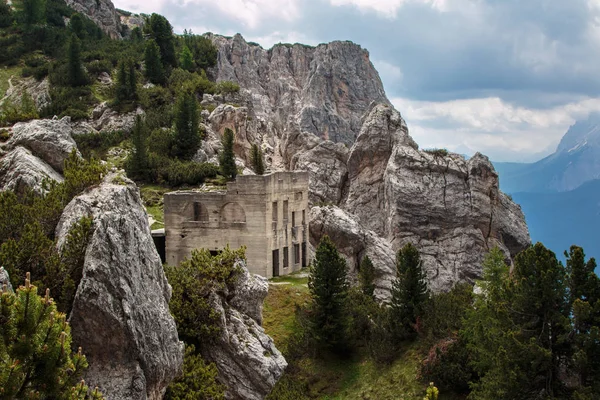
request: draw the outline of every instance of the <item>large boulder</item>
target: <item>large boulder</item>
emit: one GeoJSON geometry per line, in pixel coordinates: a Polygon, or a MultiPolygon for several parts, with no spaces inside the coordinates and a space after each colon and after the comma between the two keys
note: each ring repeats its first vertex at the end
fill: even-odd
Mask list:
{"type": "Polygon", "coordinates": [[[77,290],[69,320],[71,325],[74,345],[82,347],[90,364],[85,379],[92,386],[98,386],[108,399],[126,400],[149,399],[161,399],[170,381],[181,371],[183,359],[183,344],[179,341],[175,323],[169,311],[168,304],[171,294],[171,288],[166,279],[160,259],[152,239],[147,216],[141,201],[138,189],[132,181],[110,173],[100,185],[73,199],[64,210],[56,230],[59,247],[63,246],[70,228],[83,216],[92,216],[94,221],[93,230],[85,255],[83,276],[77,290]]]}
{"type": "Polygon", "coordinates": [[[488,158],[478,153],[467,161],[463,156],[443,151],[420,151],[408,134],[405,124],[397,111],[388,106],[376,106],[366,118],[360,134],[350,153],[348,166],[349,174],[347,186],[349,195],[340,206],[357,217],[360,224],[388,241],[395,251],[412,242],[420,251],[424,268],[427,272],[430,286],[434,291],[447,290],[457,282],[473,280],[481,276],[481,263],[486,252],[496,246],[503,250],[509,260],[531,243],[522,210],[499,191],[497,174],[488,158]]]}
{"type": "Polygon", "coordinates": [[[78,147],[72,137],[72,131],[70,117],[65,117],[61,119],[43,120],[34,120],[27,122],[15,124],[12,129],[12,136],[5,145],[5,149],[11,150],[19,146],[27,148],[35,156],[41,159],[51,166],[56,171],[62,173],[64,162],[71,152],[78,147]]]}
{"type": "Polygon", "coordinates": [[[39,194],[43,194],[43,181],[52,181],[63,182],[63,177],[44,161],[36,157],[28,150],[19,146],[7,153],[0,161],[0,191],[11,190],[21,195],[30,189],[39,194]]]}
{"type": "Polygon", "coordinates": [[[396,277],[395,258],[395,253],[389,242],[361,226],[354,216],[335,206],[317,207],[312,208],[310,212],[310,235],[311,243],[316,246],[324,234],[328,235],[337,246],[339,252],[345,258],[350,278],[356,280],[360,262],[366,255],[370,258],[375,268],[375,294],[378,299],[383,300],[389,299],[390,295],[391,283],[396,277]]]}
{"type": "Polygon", "coordinates": [[[215,363],[219,372],[217,379],[227,387],[226,398],[238,400],[263,400],[283,374],[288,364],[274,344],[273,340],[265,332],[261,325],[262,315],[262,305],[268,291],[268,284],[266,279],[259,276],[250,274],[243,262],[238,262],[243,272],[229,293],[211,293],[209,301],[219,317],[220,336],[213,343],[203,347],[202,354],[205,358],[215,363]]]}

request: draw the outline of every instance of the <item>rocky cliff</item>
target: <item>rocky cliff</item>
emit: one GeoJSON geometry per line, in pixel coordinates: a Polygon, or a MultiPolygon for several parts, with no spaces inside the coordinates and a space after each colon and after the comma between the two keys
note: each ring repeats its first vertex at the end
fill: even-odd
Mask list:
{"type": "Polygon", "coordinates": [[[183,343],[179,341],[176,327],[168,305],[171,295],[171,288],[165,277],[161,261],[152,240],[147,215],[143,207],[138,190],[133,182],[114,173],[108,175],[103,183],[72,200],[65,209],[56,230],[59,246],[63,245],[71,226],[83,216],[93,216],[94,228],[85,256],[82,279],[78,287],[69,320],[72,326],[73,342],[84,349],[90,365],[86,373],[86,380],[99,388],[109,399],[161,399],[168,385],[174,377],[180,373],[183,361],[183,343]]]}
{"type": "MultiPolygon", "coordinates": [[[[256,143],[263,147],[269,169],[305,170],[310,172],[310,199],[313,206],[329,206],[312,209],[311,238],[313,245],[326,233],[332,236],[353,270],[363,255],[368,254],[378,259],[378,295],[385,298],[390,281],[394,277],[393,253],[410,241],[420,249],[432,290],[448,290],[455,282],[472,280],[480,276],[483,256],[493,246],[501,247],[509,260],[531,242],[521,209],[498,189],[498,175],[486,157],[478,153],[468,161],[456,153],[421,151],[411,137],[405,122],[387,99],[377,72],[369,60],[368,52],[352,42],[335,42],[314,47],[299,45],[277,45],[268,50],[246,42],[239,34],[231,38],[210,36],[219,49],[218,65],[211,73],[219,80],[237,81],[242,89],[239,95],[223,101],[212,113],[204,115],[209,141],[215,144],[226,126],[236,131],[236,154],[248,162],[250,145],[256,143]]],[[[215,102],[214,98],[205,97],[204,102],[215,102]]]]}
{"type": "Polygon", "coordinates": [[[288,364],[275,345],[271,337],[267,335],[262,327],[262,308],[264,300],[268,292],[268,283],[266,279],[260,276],[249,273],[244,263],[239,262],[242,274],[228,293],[211,293],[210,301],[215,312],[219,317],[218,322],[220,330],[219,336],[212,345],[203,347],[202,354],[205,358],[215,363],[219,372],[218,378],[227,388],[226,395],[227,399],[242,400],[260,400],[266,397],[283,374],[288,364]]]}
{"type": "Polygon", "coordinates": [[[111,0],[65,0],[66,4],[78,12],[87,16],[93,21],[109,36],[114,39],[120,39],[122,30],[121,23],[121,18],[117,12],[111,0]]]}
{"type": "MultiPolygon", "coordinates": [[[[63,211],[55,233],[59,248],[63,245],[71,226],[83,216],[93,216],[93,231],[85,253],[82,279],[77,289],[69,318],[74,344],[83,348],[90,364],[85,379],[92,386],[99,386],[108,399],[161,399],[168,384],[181,370],[183,359],[183,344],[179,341],[175,324],[168,307],[171,289],[165,277],[161,262],[152,239],[147,217],[136,185],[122,176],[113,173],[107,176],[104,182],[74,198],[63,211]]],[[[35,120],[13,126],[11,138],[2,148],[3,156],[0,160],[0,190],[23,190],[30,188],[39,193],[43,192],[41,184],[44,179],[62,181],[63,161],[76,147],[72,137],[71,120],[67,117],[62,119],[35,120]]],[[[5,271],[0,268],[0,288],[6,279],[5,271]]]]}

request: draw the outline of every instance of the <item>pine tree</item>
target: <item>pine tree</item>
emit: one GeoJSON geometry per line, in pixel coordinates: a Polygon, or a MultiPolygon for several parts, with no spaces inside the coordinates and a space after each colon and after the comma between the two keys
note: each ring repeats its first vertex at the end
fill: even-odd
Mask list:
{"type": "Polygon", "coordinates": [[[163,85],[166,81],[166,78],[164,68],[162,63],[160,54],[160,50],[158,46],[154,40],[150,40],[146,42],[145,53],[145,76],[151,83],[163,85]]]}
{"type": "Polygon", "coordinates": [[[116,103],[120,104],[128,100],[129,100],[129,93],[128,78],[127,69],[125,61],[120,61],[118,67],[116,86],[115,93],[116,91],[116,103]]]}
{"type": "Polygon", "coordinates": [[[130,100],[134,101],[137,100],[137,80],[136,65],[134,61],[130,60],[128,62],[128,82],[129,96],[130,100]]]}
{"type": "Polygon", "coordinates": [[[257,144],[253,144],[251,148],[251,161],[254,171],[258,175],[263,175],[265,172],[264,163],[264,159],[263,154],[261,148],[257,144]]]}
{"type": "Polygon", "coordinates": [[[229,180],[234,180],[237,174],[237,168],[235,162],[235,158],[233,146],[234,144],[234,133],[230,128],[225,128],[224,133],[222,139],[223,150],[219,153],[219,162],[221,173],[223,176],[229,180]]]}
{"type": "Polygon", "coordinates": [[[74,87],[87,85],[88,80],[82,65],[81,60],[81,43],[75,34],[72,33],[68,49],[68,79],[69,85],[74,87]]]}
{"type": "Polygon", "coordinates": [[[132,135],[133,151],[130,155],[127,164],[127,172],[133,179],[144,180],[148,178],[148,156],[146,139],[147,141],[147,127],[140,115],[137,115],[132,135]]]}
{"type": "Polygon", "coordinates": [[[573,370],[579,374],[581,388],[591,388],[600,381],[600,278],[595,274],[596,264],[594,257],[586,261],[583,249],[577,246],[571,246],[569,253],[565,252],[567,271],[569,284],[570,302],[573,318],[574,335],[572,352],[573,356],[573,370]]]}
{"type": "Polygon", "coordinates": [[[121,104],[128,101],[134,101],[137,97],[137,80],[135,68],[135,64],[130,60],[124,60],[119,62],[117,75],[116,88],[116,103],[121,104]]]}
{"type": "Polygon", "coordinates": [[[372,298],[373,298],[374,294],[375,284],[374,286],[375,269],[368,255],[365,255],[362,260],[360,264],[358,276],[359,280],[359,285],[361,290],[363,294],[372,298]]]}
{"type": "Polygon", "coordinates": [[[180,55],[180,65],[182,69],[192,72],[195,68],[194,64],[193,55],[189,48],[186,46],[184,46],[182,51],[180,55]]]}
{"type": "Polygon", "coordinates": [[[173,149],[173,155],[181,159],[188,159],[192,158],[200,146],[198,105],[194,93],[190,92],[185,92],[178,100],[175,111],[175,129],[173,149]]]}
{"type": "Polygon", "coordinates": [[[390,311],[391,322],[394,327],[394,336],[399,340],[413,337],[416,332],[416,328],[419,316],[422,314],[423,307],[429,296],[426,280],[426,276],[423,270],[418,250],[410,243],[398,251],[396,258],[397,277],[392,284],[390,311]]]}
{"type": "Polygon", "coordinates": [[[46,14],[46,0],[20,0],[14,2],[17,12],[17,16],[18,20],[26,25],[30,25],[41,24],[45,22],[46,14]]]}
{"type": "Polygon", "coordinates": [[[561,384],[558,379],[559,369],[569,353],[567,338],[570,332],[569,313],[565,268],[560,264],[553,253],[539,242],[517,255],[513,272],[510,277],[501,252],[496,249],[484,261],[484,280],[481,285],[482,293],[475,296],[474,308],[468,312],[461,335],[467,344],[474,370],[480,377],[480,381],[474,383],[470,399],[492,398],[499,399],[531,398],[543,395],[552,398],[561,384]]]}
{"type": "Polygon", "coordinates": [[[71,354],[71,339],[70,328],[66,320],[66,315],[57,311],[55,303],[49,296],[49,289],[43,298],[37,294],[37,287],[30,283],[30,276],[28,272],[25,285],[20,287],[13,293],[3,288],[0,297],[0,335],[3,339],[0,349],[0,396],[4,399],[22,398],[67,399],[101,399],[102,395],[96,389],[91,393],[84,382],[80,380],[84,369],[88,368],[88,363],[80,348],[76,354],[71,354]]]}
{"type": "Polygon", "coordinates": [[[347,349],[347,340],[346,335],[348,323],[345,308],[345,302],[348,295],[347,271],[346,262],[339,254],[334,244],[326,234],[321,240],[317,248],[313,264],[310,270],[308,285],[313,303],[311,313],[311,329],[318,344],[322,347],[340,353],[347,349]]]}
{"type": "Polygon", "coordinates": [[[0,0],[0,28],[5,28],[11,26],[13,22],[13,15],[11,7],[7,4],[6,0],[0,0]]]}
{"type": "Polygon", "coordinates": [[[176,67],[177,65],[177,59],[175,51],[173,30],[171,25],[167,19],[164,16],[154,13],[150,17],[148,23],[145,27],[150,36],[156,43],[159,47],[162,64],[166,69],[167,66],[176,67]]]}
{"type": "Polygon", "coordinates": [[[71,30],[79,39],[83,39],[85,32],[83,18],[80,13],[76,13],[71,16],[71,18],[69,24],[71,30]]]}

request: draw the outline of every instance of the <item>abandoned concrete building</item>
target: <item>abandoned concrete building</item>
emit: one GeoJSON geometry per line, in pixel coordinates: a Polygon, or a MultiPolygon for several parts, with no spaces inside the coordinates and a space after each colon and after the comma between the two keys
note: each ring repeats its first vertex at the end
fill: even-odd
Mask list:
{"type": "Polygon", "coordinates": [[[193,249],[204,248],[217,253],[228,244],[232,248],[238,248],[243,245],[247,247],[246,253],[248,268],[251,272],[269,278],[290,273],[308,265],[309,256],[308,241],[308,172],[277,172],[267,175],[238,176],[236,181],[227,183],[227,191],[178,191],[165,194],[164,201],[164,213],[166,244],[166,262],[174,266],[190,255],[193,249]]]}

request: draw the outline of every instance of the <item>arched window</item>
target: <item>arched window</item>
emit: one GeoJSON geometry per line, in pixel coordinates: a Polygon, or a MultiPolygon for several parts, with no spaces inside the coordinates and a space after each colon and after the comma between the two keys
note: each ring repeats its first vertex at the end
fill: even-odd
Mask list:
{"type": "Polygon", "coordinates": [[[246,223],[246,217],[245,212],[241,205],[235,202],[231,202],[226,204],[222,207],[220,215],[221,215],[221,221],[231,223],[246,223]]]}
{"type": "Polygon", "coordinates": [[[207,208],[200,202],[194,202],[193,205],[193,221],[204,222],[208,222],[209,220],[209,216],[207,208]]]}

